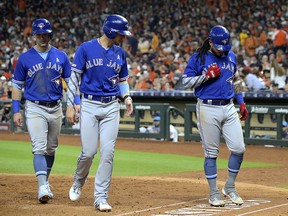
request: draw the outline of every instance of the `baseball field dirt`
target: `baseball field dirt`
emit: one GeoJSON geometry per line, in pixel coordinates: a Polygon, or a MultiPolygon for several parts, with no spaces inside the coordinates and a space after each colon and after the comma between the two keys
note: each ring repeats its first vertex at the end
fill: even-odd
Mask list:
{"type": "MultiPolygon", "coordinates": [[[[52,173],[50,182],[55,197],[44,205],[39,203],[37,199],[37,182],[34,175],[12,175],[0,174],[0,216],[6,216],[19,215],[23,216],[40,215],[74,216],[83,215],[88,216],[93,215],[122,216],[126,215],[149,216],[160,216],[193,215],[204,216],[213,215],[230,216],[234,215],[281,216],[288,215],[288,147],[270,147],[247,145],[244,160],[256,162],[265,162],[281,165],[277,167],[261,168],[245,168],[241,169],[236,183],[237,189],[245,202],[241,207],[231,204],[228,199],[225,207],[212,208],[208,203],[208,186],[205,178],[204,171],[196,172],[190,172],[155,176],[135,177],[112,177],[111,189],[109,195],[109,202],[114,209],[109,213],[101,213],[93,208],[93,198],[94,176],[89,177],[83,189],[81,199],[76,202],[69,201],[68,194],[74,175],[59,176],[52,173]],[[281,188],[284,184],[287,188],[281,188]]],[[[178,143],[144,140],[125,139],[119,138],[116,145],[116,149],[120,149],[134,151],[153,152],[195,156],[204,156],[199,142],[178,143]]],[[[29,136],[25,133],[16,133],[0,132],[0,139],[29,141],[29,136]]],[[[79,137],[74,135],[60,135],[60,145],[79,145],[79,137]]],[[[222,187],[227,176],[227,170],[218,170],[218,187],[222,187]]],[[[229,153],[225,145],[221,143],[219,158],[228,159],[229,153]]]]}

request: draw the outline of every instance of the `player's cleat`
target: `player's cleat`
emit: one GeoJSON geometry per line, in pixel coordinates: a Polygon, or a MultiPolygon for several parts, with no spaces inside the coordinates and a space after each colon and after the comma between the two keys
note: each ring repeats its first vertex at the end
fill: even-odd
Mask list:
{"type": "Polygon", "coordinates": [[[74,183],[73,184],[70,189],[69,193],[69,197],[71,201],[76,201],[80,199],[81,194],[81,190],[82,190],[81,186],[78,185],[74,183]]]}
{"type": "Polygon", "coordinates": [[[241,205],[245,202],[243,200],[236,191],[233,191],[229,192],[229,193],[225,191],[225,188],[222,188],[222,192],[224,195],[225,196],[229,197],[232,202],[233,203],[237,205],[241,205]]]}
{"type": "Polygon", "coordinates": [[[113,209],[112,208],[107,202],[108,201],[101,201],[103,202],[99,202],[101,203],[96,207],[99,211],[104,212],[109,212],[113,209]]]}
{"type": "Polygon", "coordinates": [[[38,192],[38,200],[41,202],[39,203],[46,204],[49,200],[50,199],[49,192],[47,186],[48,185],[43,185],[39,187],[38,192]]]}
{"type": "Polygon", "coordinates": [[[54,195],[51,190],[49,182],[47,182],[47,189],[49,194],[49,198],[52,199],[53,199],[54,195]]]}
{"type": "Polygon", "coordinates": [[[210,205],[216,207],[224,207],[225,205],[225,201],[220,198],[220,196],[213,196],[215,197],[210,197],[209,202],[210,205]]]}

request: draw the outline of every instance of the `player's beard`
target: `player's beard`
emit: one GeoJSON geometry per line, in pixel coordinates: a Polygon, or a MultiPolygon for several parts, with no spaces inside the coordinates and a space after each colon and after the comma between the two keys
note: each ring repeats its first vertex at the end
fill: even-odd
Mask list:
{"type": "Polygon", "coordinates": [[[118,46],[121,46],[123,41],[121,41],[123,40],[119,38],[115,38],[114,40],[113,38],[113,43],[118,46]]]}

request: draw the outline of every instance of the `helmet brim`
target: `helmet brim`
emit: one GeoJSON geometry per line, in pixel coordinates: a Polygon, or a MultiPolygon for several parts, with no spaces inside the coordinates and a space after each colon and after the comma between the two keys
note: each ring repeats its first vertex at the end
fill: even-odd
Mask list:
{"type": "Polygon", "coordinates": [[[130,31],[126,30],[127,31],[118,31],[119,34],[127,36],[132,36],[132,33],[130,31]]]}
{"type": "Polygon", "coordinates": [[[216,50],[225,52],[230,50],[231,48],[231,44],[224,45],[220,45],[216,44],[213,43],[213,47],[214,46],[216,50]]]}
{"type": "Polygon", "coordinates": [[[43,29],[45,30],[36,30],[38,31],[33,34],[47,34],[48,32],[48,34],[52,33],[52,30],[48,29],[43,29]]]}

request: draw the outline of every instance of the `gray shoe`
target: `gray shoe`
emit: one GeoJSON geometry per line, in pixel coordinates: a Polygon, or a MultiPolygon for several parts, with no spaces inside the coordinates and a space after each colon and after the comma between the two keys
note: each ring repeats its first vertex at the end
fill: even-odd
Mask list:
{"type": "Polygon", "coordinates": [[[225,201],[221,199],[220,195],[218,195],[210,197],[209,202],[210,205],[216,207],[224,207],[225,205],[225,201]]]}
{"type": "Polygon", "coordinates": [[[224,195],[225,196],[229,197],[232,202],[233,203],[237,205],[241,205],[245,202],[243,200],[236,191],[237,190],[233,191],[232,191],[228,193],[226,189],[224,188],[222,188],[222,192],[224,195]]]}

